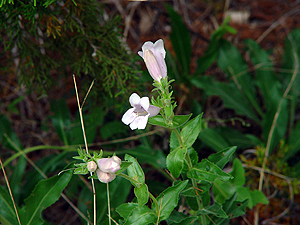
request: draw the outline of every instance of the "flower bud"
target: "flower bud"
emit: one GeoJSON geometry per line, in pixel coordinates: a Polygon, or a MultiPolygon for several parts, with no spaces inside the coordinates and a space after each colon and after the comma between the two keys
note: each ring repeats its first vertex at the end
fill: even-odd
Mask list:
{"type": "Polygon", "coordinates": [[[116,178],[116,175],[113,173],[108,173],[104,172],[99,169],[96,170],[96,171],[99,181],[103,183],[107,183],[110,182],[116,178]]]}
{"type": "Polygon", "coordinates": [[[103,158],[97,161],[98,166],[100,170],[106,173],[114,173],[120,170],[121,160],[121,159],[116,156],[114,156],[110,158],[103,158]]]}
{"type": "Polygon", "coordinates": [[[94,161],[90,161],[87,163],[87,167],[88,171],[92,172],[96,171],[97,167],[97,165],[94,161]]]}

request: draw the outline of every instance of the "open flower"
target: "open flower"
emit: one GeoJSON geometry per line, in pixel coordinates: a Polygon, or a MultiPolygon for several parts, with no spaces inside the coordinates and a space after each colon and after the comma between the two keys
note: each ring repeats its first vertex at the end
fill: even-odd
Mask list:
{"type": "Polygon", "coordinates": [[[166,52],[164,48],[164,44],[162,39],[158,39],[154,44],[152,42],[148,41],[144,43],[142,47],[142,51],[139,51],[138,54],[143,58],[147,68],[150,74],[154,80],[159,81],[167,76],[167,69],[165,61],[165,58],[166,52]]]}
{"type": "Polygon", "coordinates": [[[160,110],[160,108],[152,105],[150,105],[148,97],[144,97],[140,98],[138,94],[134,93],[130,96],[129,101],[130,103],[133,108],[131,108],[125,112],[125,113],[122,118],[122,122],[127,125],[129,125],[132,130],[137,129],[145,129],[146,126],[148,121],[148,118],[154,116],[158,114],[160,110]]]}

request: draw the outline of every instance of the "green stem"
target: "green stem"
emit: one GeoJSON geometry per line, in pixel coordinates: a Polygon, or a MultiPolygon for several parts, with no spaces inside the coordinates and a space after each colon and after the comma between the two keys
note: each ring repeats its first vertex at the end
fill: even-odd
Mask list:
{"type": "MultiPolygon", "coordinates": [[[[172,129],[172,132],[173,130],[175,134],[181,147],[185,147],[181,136],[177,129],[172,129]]],[[[189,169],[190,171],[193,167],[192,162],[188,153],[188,151],[185,155],[186,161],[189,169]]],[[[202,200],[200,195],[196,195],[196,201],[198,206],[198,210],[201,210],[203,207],[202,200]]],[[[197,184],[196,179],[192,178],[191,181],[192,181],[192,185],[195,190],[197,190],[197,184]]],[[[201,219],[201,223],[202,225],[206,225],[206,220],[205,215],[201,215],[200,217],[201,219]]]]}

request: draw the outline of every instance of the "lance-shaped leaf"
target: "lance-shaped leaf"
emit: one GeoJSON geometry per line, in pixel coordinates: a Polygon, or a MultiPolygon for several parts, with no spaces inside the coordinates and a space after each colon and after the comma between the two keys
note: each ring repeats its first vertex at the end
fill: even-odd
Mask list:
{"type": "Polygon", "coordinates": [[[211,182],[218,178],[224,181],[226,181],[233,178],[230,174],[228,174],[223,171],[215,164],[211,162],[206,159],[204,159],[199,163],[194,166],[187,174],[189,178],[194,178],[201,181],[201,180],[205,180],[211,182]]]}
{"type": "MultiPolygon", "coordinates": [[[[188,182],[188,180],[186,180],[184,181],[178,182],[177,184],[173,186],[168,188],[161,193],[157,198],[157,201],[159,205],[159,216],[160,214],[159,221],[161,221],[167,219],[171,213],[178,204],[179,197],[181,192],[186,186],[188,182]]],[[[156,210],[156,207],[154,203],[152,205],[153,210],[156,210]]]]}
{"type": "Polygon", "coordinates": [[[188,148],[192,146],[196,140],[200,132],[201,128],[201,122],[202,114],[199,115],[187,123],[183,128],[180,134],[186,148],[188,148]]]}
{"type": "Polygon", "coordinates": [[[30,225],[34,225],[43,224],[43,219],[41,218],[41,214],[43,210],[51,205],[56,202],[59,198],[62,192],[69,182],[72,176],[72,171],[68,170],[59,175],[54,176],[46,180],[41,180],[36,186],[29,197],[25,201],[25,205],[20,212],[20,216],[22,224],[30,225]]]}
{"type": "Polygon", "coordinates": [[[148,121],[151,125],[155,125],[167,128],[171,128],[174,129],[183,125],[187,122],[192,115],[193,114],[188,114],[190,115],[175,115],[173,118],[172,124],[167,124],[162,116],[158,115],[149,118],[148,121]]]}
{"type": "Polygon", "coordinates": [[[167,156],[166,163],[168,169],[175,178],[178,178],[182,170],[185,157],[185,155],[187,151],[188,150],[184,147],[183,147],[180,146],[175,149],[167,156]]]}
{"type": "Polygon", "coordinates": [[[138,202],[138,204],[139,208],[140,208],[148,202],[149,197],[148,186],[145,184],[142,185],[134,188],[134,193],[137,198],[138,202]]]}

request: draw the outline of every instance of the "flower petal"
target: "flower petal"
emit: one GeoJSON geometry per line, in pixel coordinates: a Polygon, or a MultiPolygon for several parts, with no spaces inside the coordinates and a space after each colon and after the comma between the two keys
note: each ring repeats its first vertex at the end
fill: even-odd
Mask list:
{"type": "Polygon", "coordinates": [[[129,98],[129,101],[132,107],[136,107],[134,106],[139,105],[140,101],[140,96],[138,94],[134,93],[133,92],[129,98]]]}
{"type": "Polygon", "coordinates": [[[134,121],[133,120],[131,124],[130,122],[130,125],[129,125],[132,130],[134,130],[138,128],[138,117],[136,117],[134,121]]]}
{"type": "Polygon", "coordinates": [[[146,111],[148,111],[148,109],[150,105],[149,98],[147,97],[142,97],[140,101],[140,106],[146,111]]]}
{"type": "Polygon", "coordinates": [[[123,116],[121,120],[123,123],[127,125],[133,122],[133,121],[136,117],[137,116],[134,112],[134,108],[131,108],[127,110],[123,116]]]}
{"type": "Polygon", "coordinates": [[[143,51],[140,51],[139,50],[138,55],[144,59],[144,56],[143,51]]]}
{"type": "Polygon", "coordinates": [[[153,52],[155,56],[161,72],[161,77],[164,78],[167,76],[167,67],[165,61],[165,56],[166,52],[164,48],[164,44],[162,39],[159,39],[159,40],[155,42],[154,47],[154,52],[153,52]]]}
{"type": "Polygon", "coordinates": [[[140,129],[145,129],[147,124],[149,115],[145,115],[147,116],[141,116],[136,119],[137,124],[137,128],[140,129]]]}
{"type": "Polygon", "coordinates": [[[161,108],[151,105],[150,105],[148,109],[149,117],[151,117],[155,116],[159,113],[160,109],[161,108]]]}
{"type": "Polygon", "coordinates": [[[165,58],[166,52],[164,48],[164,43],[162,39],[157,40],[154,44],[154,52],[155,56],[157,54],[161,54],[162,57],[165,58]]]}

